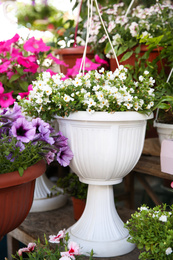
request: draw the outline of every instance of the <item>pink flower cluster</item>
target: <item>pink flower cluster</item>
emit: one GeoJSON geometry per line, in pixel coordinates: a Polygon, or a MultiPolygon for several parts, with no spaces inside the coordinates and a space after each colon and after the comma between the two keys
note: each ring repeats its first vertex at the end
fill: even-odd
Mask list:
{"type": "Polygon", "coordinates": [[[28,95],[31,88],[31,86],[28,87],[36,78],[40,72],[45,71],[49,71],[52,75],[56,73],[49,68],[52,64],[52,62],[62,65],[69,66],[55,57],[51,54],[48,54],[50,47],[45,44],[42,39],[38,40],[33,37],[29,39],[23,43],[21,43],[22,39],[17,33],[11,39],[4,41],[0,42],[0,106],[3,108],[8,107],[13,104],[17,95],[20,93],[21,97],[28,95]],[[45,60],[49,60],[50,66],[44,64],[45,60]]]}
{"type": "MultiPolygon", "coordinates": [[[[65,242],[65,249],[68,251],[60,252],[61,258],[60,256],[59,260],[75,260],[75,256],[81,255],[80,252],[80,248],[78,244],[72,241],[70,241],[67,246],[65,242]]],[[[55,243],[59,244],[61,241],[61,240],[65,238],[65,229],[61,230],[60,230],[57,235],[50,235],[49,238],[49,242],[51,243],[55,243]]],[[[34,251],[36,244],[34,243],[29,243],[27,247],[23,248],[18,250],[18,255],[21,256],[23,255],[21,254],[25,252],[28,253],[34,251]]]]}

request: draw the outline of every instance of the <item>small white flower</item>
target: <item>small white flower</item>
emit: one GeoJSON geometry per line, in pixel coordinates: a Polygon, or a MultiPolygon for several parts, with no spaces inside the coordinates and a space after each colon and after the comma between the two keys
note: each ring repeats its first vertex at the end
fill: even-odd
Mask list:
{"type": "Polygon", "coordinates": [[[82,84],[82,80],[81,79],[77,77],[73,82],[75,86],[81,86],[82,84]]]}
{"type": "Polygon", "coordinates": [[[147,210],[149,209],[146,207],[140,207],[140,211],[147,210]]]}
{"type": "Polygon", "coordinates": [[[92,109],[88,107],[86,111],[90,114],[92,114],[96,111],[94,110],[92,110],[92,109]]]}
{"type": "Polygon", "coordinates": [[[148,75],[149,73],[146,69],[144,72],[145,75],[148,75]]]}
{"type": "Polygon", "coordinates": [[[120,80],[125,80],[126,78],[126,77],[125,73],[121,73],[119,76],[120,80]]]}
{"type": "Polygon", "coordinates": [[[104,68],[103,66],[99,71],[99,73],[103,73],[105,69],[104,68]]]}
{"type": "Polygon", "coordinates": [[[160,217],[159,216],[159,220],[163,222],[167,222],[167,216],[163,215],[160,217]]]}
{"type": "Polygon", "coordinates": [[[168,247],[165,252],[167,254],[165,255],[170,255],[173,251],[171,247],[168,247]]]}
{"type": "Polygon", "coordinates": [[[139,77],[139,81],[141,81],[141,83],[144,79],[144,78],[141,74],[139,77]]]}
{"type": "Polygon", "coordinates": [[[88,102],[87,100],[88,107],[95,106],[96,104],[96,102],[91,98],[89,98],[88,102]]]}
{"type": "Polygon", "coordinates": [[[73,101],[74,99],[69,96],[70,95],[65,94],[63,99],[65,100],[63,101],[70,102],[68,101],[73,101]]]}

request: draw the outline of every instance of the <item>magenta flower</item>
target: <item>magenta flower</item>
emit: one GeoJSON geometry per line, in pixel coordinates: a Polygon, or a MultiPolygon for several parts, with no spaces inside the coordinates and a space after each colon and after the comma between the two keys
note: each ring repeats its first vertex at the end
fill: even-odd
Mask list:
{"type": "Polygon", "coordinates": [[[63,61],[62,61],[55,57],[50,53],[47,57],[48,58],[52,59],[56,64],[63,65],[66,67],[70,66],[68,65],[63,61]]]}
{"type": "Polygon", "coordinates": [[[3,85],[1,81],[0,83],[0,93],[1,95],[4,91],[3,85]]]}
{"type": "Polygon", "coordinates": [[[0,66],[0,73],[3,73],[8,71],[9,70],[9,66],[11,62],[8,60],[6,61],[4,61],[0,66]]]}
{"type": "Polygon", "coordinates": [[[9,107],[9,106],[14,104],[15,100],[16,99],[13,99],[12,95],[13,91],[12,91],[8,93],[4,93],[0,94],[0,104],[2,108],[4,108],[9,107]]]}
{"type": "Polygon", "coordinates": [[[17,138],[16,139],[21,141],[25,143],[27,143],[35,138],[36,128],[32,126],[32,123],[27,121],[25,118],[18,118],[13,124],[11,130],[13,136],[17,138]]]}
{"type": "Polygon", "coordinates": [[[62,147],[60,148],[58,154],[57,152],[57,156],[56,158],[60,165],[64,167],[68,166],[70,164],[70,160],[73,158],[73,154],[69,147],[67,145],[66,147],[62,147]]]}
{"type": "Polygon", "coordinates": [[[33,61],[33,57],[32,56],[26,57],[20,57],[22,56],[18,57],[17,61],[18,63],[28,69],[24,69],[24,71],[33,72],[31,73],[36,73],[39,66],[39,65],[33,62],[31,61],[33,61]]]}
{"type": "MultiPolygon", "coordinates": [[[[33,87],[31,83],[28,87],[28,92],[19,93],[19,94],[21,98],[22,99],[28,96],[31,90],[33,90],[33,87]]],[[[27,97],[26,99],[28,99],[27,97]]]]}
{"type": "MultiPolygon", "coordinates": [[[[80,65],[81,67],[82,58],[79,59],[78,60],[77,58],[76,63],[72,68],[68,69],[67,68],[67,72],[66,76],[69,77],[69,76],[73,77],[79,73],[80,65]]],[[[98,64],[93,62],[89,59],[86,56],[85,61],[85,71],[88,71],[95,70],[102,65],[100,63],[98,64]]]]}
{"type": "Polygon", "coordinates": [[[173,182],[171,182],[171,188],[173,188],[173,182]]]}
{"type": "Polygon", "coordinates": [[[48,46],[44,43],[42,39],[38,40],[37,40],[33,37],[31,38],[27,41],[25,42],[24,46],[23,46],[25,50],[30,52],[33,53],[45,52],[50,50],[50,46],[48,46]]]}
{"type": "Polygon", "coordinates": [[[47,69],[46,72],[49,72],[51,76],[56,74],[58,74],[50,69],[47,69]]]}
{"type": "Polygon", "coordinates": [[[12,43],[16,43],[18,41],[19,37],[19,35],[17,34],[15,34],[14,37],[13,37],[10,39],[9,40],[0,42],[0,52],[4,52],[9,51],[10,47],[12,43]]]}
{"type": "Polygon", "coordinates": [[[96,62],[101,64],[105,64],[105,65],[109,66],[108,62],[106,60],[102,59],[96,54],[95,57],[94,57],[96,62]]]}
{"type": "Polygon", "coordinates": [[[21,256],[22,256],[22,253],[25,252],[30,252],[34,251],[34,250],[36,246],[36,244],[34,243],[29,243],[27,247],[23,248],[18,250],[18,255],[21,256]]]}

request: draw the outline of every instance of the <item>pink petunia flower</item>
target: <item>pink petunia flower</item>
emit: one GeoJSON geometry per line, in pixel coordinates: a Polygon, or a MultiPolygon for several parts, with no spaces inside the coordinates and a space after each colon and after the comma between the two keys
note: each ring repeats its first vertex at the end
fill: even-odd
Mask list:
{"type": "Polygon", "coordinates": [[[0,94],[0,104],[2,108],[4,108],[9,107],[9,106],[14,104],[15,100],[16,99],[13,99],[12,95],[13,91],[12,91],[8,93],[4,93],[0,94]]]}
{"type": "Polygon", "coordinates": [[[173,188],[173,182],[171,182],[171,188],[173,188]]]}
{"type": "Polygon", "coordinates": [[[104,64],[108,66],[109,65],[107,61],[103,59],[101,59],[96,53],[95,57],[94,57],[96,62],[102,64],[104,64]]]}
{"type": "Polygon", "coordinates": [[[31,38],[27,41],[25,42],[24,46],[23,46],[25,50],[33,53],[45,52],[50,50],[50,46],[48,46],[44,43],[42,39],[38,40],[37,40],[33,37],[31,38]]]}
{"type": "Polygon", "coordinates": [[[18,255],[21,256],[22,256],[22,253],[25,252],[30,252],[34,251],[34,250],[36,246],[36,244],[34,243],[29,243],[27,247],[19,249],[18,251],[18,255]]]}
{"type": "Polygon", "coordinates": [[[63,61],[62,61],[55,57],[50,53],[47,57],[48,58],[52,59],[56,64],[63,65],[66,67],[70,66],[68,65],[63,61]]]}

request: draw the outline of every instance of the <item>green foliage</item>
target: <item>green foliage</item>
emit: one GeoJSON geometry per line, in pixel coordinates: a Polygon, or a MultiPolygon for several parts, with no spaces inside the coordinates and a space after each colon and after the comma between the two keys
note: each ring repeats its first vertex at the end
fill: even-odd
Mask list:
{"type": "Polygon", "coordinates": [[[5,136],[4,134],[4,137],[0,139],[0,145],[1,149],[0,156],[0,174],[12,172],[18,170],[20,175],[22,176],[25,169],[34,164],[43,158],[41,155],[42,150],[45,145],[43,142],[42,146],[40,143],[33,145],[33,143],[31,140],[29,143],[25,143],[25,149],[22,151],[20,151],[20,147],[16,145],[18,141],[15,137],[5,136]],[[7,159],[7,156],[11,156],[11,160],[7,159]]]}
{"type": "Polygon", "coordinates": [[[65,20],[64,16],[64,12],[59,10],[53,6],[49,4],[50,5],[37,4],[33,5],[20,2],[18,2],[17,16],[19,24],[34,30],[41,30],[45,31],[51,29],[52,32],[56,33],[58,27],[62,26],[65,20]]]}
{"type": "Polygon", "coordinates": [[[59,187],[63,189],[63,192],[68,194],[73,197],[80,199],[86,199],[87,193],[88,185],[79,181],[79,177],[74,173],[69,173],[68,175],[62,178],[59,178],[57,182],[57,187],[59,187]]]}
{"type": "Polygon", "coordinates": [[[133,214],[129,220],[124,226],[129,230],[130,238],[129,236],[128,241],[135,244],[140,250],[140,254],[139,258],[144,260],[148,259],[159,260],[173,260],[173,205],[168,207],[165,203],[164,205],[160,205],[153,208],[150,208],[144,205],[137,211],[133,214]]]}

